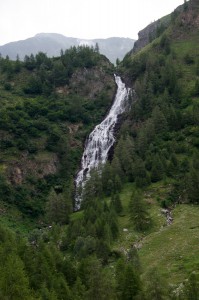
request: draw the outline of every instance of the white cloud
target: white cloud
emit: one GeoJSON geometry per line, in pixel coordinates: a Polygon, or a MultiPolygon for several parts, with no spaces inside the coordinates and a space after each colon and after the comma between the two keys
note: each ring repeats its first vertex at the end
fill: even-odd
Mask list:
{"type": "Polygon", "coordinates": [[[104,38],[114,36],[137,38],[137,33],[151,22],[173,11],[178,5],[183,4],[184,0],[167,0],[167,1],[153,0],[79,0],[0,0],[0,45],[12,41],[27,38],[41,32],[54,32],[83,39],[96,38],[104,38]]]}

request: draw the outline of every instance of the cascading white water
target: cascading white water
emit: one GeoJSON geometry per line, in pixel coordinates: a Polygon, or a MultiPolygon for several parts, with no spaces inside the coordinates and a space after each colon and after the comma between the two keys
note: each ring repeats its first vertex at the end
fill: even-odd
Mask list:
{"type": "Polygon", "coordinates": [[[114,102],[108,114],[104,120],[98,125],[94,129],[90,134],[87,140],[82,158],[81,165],[81,169],[77,175],[75,183],[77,192],[75,202],[76,200],[76,209],[80,208],[81,199],[81,195],[78,193],[78,189],[84,187],[86,181],[89,177],[91,170],[98,167],[99,164],[103,164],[107,161],[108,155],[110,149],[113,145],[115,141],[114,132],[114,128],[118,120],[118,116],[122,114],[126,110],[128,106],[128,101],[130,89],[125,86],[120,77],[115,75],[115,81],[117,85],[117,91],[114,102]]]}

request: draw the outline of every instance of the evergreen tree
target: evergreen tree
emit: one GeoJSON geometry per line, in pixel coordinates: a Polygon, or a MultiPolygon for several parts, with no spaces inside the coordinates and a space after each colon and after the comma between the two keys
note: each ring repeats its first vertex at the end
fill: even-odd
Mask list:
{"type": "Polygon", "coordinates": [[[156,269],[152,269],[149,273],[147,278],[146,283],[145,289],[146,295],[147,300],[167,300],[168,298],[168,289],[167,285],[165,281],[161,276],[156,269]]]}
{"type": "Polygon", "coordinates": [[[126,176],[126,178],[131,178],[132,168],[131,170],[133,152],[134,150],[134,145],[132,140],[129,136],[123,137],[125,136],[121,137],[118,143],[116,148],[115,153],[119,160],[122,170],[126,176]]]}
{"type": "MultiPolygon", "coordinates": [[[[11,253],[7,255],[7,256],[0,264],[0,299],[21,300],[26,300],[33,299],[30,292],[28,278],[24,270],[24,265],[22,261],[16,254],[12,253],[11,253]]],[[[0,252],[1,260],[2,258],[1,254],[0,252]]],[[[1,248],[0,251],[1,253],[1,248]]]]}
{"type": "Polygon", "coordinates": [[[195,272],[193,272],[189,277],[188,281],[185,286],[184,295],[185,293],[185,299],[188,300],[198,300],[199,298],[199,274],[195,272]]]}
{"type": "Polygon", "coordinates": [[[74,285],[73,290],[73,296],[74,300],[81,300],[86,299],[86,289],[84,285],[83,285],[81,280],[78,276],[77,279],[74,285]]]}
{"type": "Polygon", "coordinates": [[[106,196],[110,196],[113,190],[113,185],[112,170],[110,165],[108,161],[103,167],[102,170],[101,177],[102,187],[103,191],[106,196]]]}
{"type": "Polygon", "coordinates": [[[154,125],[155,129],[155,133],[161,133],[166,131],[167,129],[167,123],[166,119],[164,115],[158,106],[157,106],[153,109],[152,114],[152,118],[154,125]]]}
{"type": "Polygon", "coordinates": [[[16,60],[14,66],[14,70],[16,73],[20,72],[22,64],[21,63],[19,59],[19,55],[17,55],[16,60]]]}
{"type": "Polygon", "coordinates": [[[100,171],[92,169],[90,173],[90,178],[87,180],[83,190],[83,197],[82,208],[86,208],[92,200],[96,199],[102,196],[103,192],[102,191],[102,183],[99,172],[100,171]]]}
{"type": "Polygon", "coordinates": [[[129,204],[129,206],[130,222],[131,220],[136,230],[141,231],[149,229],[151,225],[151,220],[149,214],[147,210],[146,204],[143,199],[142,193],[138,190],[132,194],[129,204]]]}
{"type": "Polygon", "coordinates": [[[47,221],[51,223],[52,225],[53,221],[55,223],[64,224],[68,223],[69,219],[69,214],[70,214],[72,209],[70,201],[64,194],[58,194],[54,191],[56,190],[51,190],[50,195],[49,193],[48,200],[46,206],[46,215],[47,221]]]}
{"type": "Polygon", "coordinates": [[[111,205],[115,210],[117,214],[118,212],[118,214],[122,212],[123,209],[119,193],[115,193],[117,194],[112,194],[111,199],[111,205]]]}
{"type": "Polygon", "coordinates": [[[199,203],[199,169],[196,169],[193,167],[192,166],[188,175],[187,181],[187,185],[188,189],[187,190],[188,195],[188,200],[192,203],[199,203]]]}
{"type": "Polygon", "coordinates": [[[122,188],[122,183],[120,177],[119,178],[118,174],[115,174],[114,178],[113,179],[113,193],[117,193],[121,192],[122,188]]]}
{"type": "Polygon", "coordinates": [[[95,45],[95,50],[94,48],[95,52],[99,53],[99,44],[97,42],[95,45]]]}
{"type": "Polygon", "coordinates": [[[124,183],[125,177],[124,172],[123,172],[120,161],[117,155],[115,154],[114,153],[114,157],[111,164],[112,169],[112,173],[114,177],[115,176],[117,175],[122,183],[123,181],[124,183]]]}
{"type": "Polygon", "coordinates": [[[152,163],[151,176],[151,180],[152,182],[156,182],[161,180],[163,179],[164,171],[162,163],[160,159],[159,155],[156,155],[153,160],[152,163]]]}
{"type": "Polygon", "coordinates": [[[121,298],[118,299],[125,300],[131,300],[136,299],[136,298],[141,291],[141,282],[139,276],[131,264],[127,264],[124,271],[123,276],[122,285],[122,289],[121,298]]]}

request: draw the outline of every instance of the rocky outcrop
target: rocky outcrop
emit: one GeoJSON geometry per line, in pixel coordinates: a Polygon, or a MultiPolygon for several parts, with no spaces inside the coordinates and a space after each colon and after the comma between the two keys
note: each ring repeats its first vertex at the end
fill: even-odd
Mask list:
{"type": "Polygon", "coordinates": [[[87,68],[76,70],[73,74],[69,84],[69,88],[76,92],[78,94],[89,99],[94,99],[98,96],[105,90],[110,91],[109,95],[111,99],[112,98],[114,94],[115,86],[114,78],[112,72],[110,75],[106,72],[105,72],[103,67],[96,67],[92,68],[87,68]]]}
{"type": "Polygon", "coordinates": [[[197,29],[199,28],[199,13],[198,15],[199,7],[199,2],[194,0],[184,4],[184,8],[179,18],[179,22],[180,26],[184,32],[184,28],[186,28],[186,31],[197,29]]]}
{"type": "Polygon", "coordinates": [[[165,215],[167,223],[167,225],[171,225],[173,221],[173,218],[171,214],[171,209],[163,209],[162,208],[161,213],[165,215]]]}
{"type": "Polygon", "coordinates": [[[165,20],[161,19],[158,20],[150,24],[145,28],[142,30],[138,32],[138,39],[134,44],[134,48],[133,48],[131,53],[136,53],[148,44],[149,44],[151,40],[155,39],[157,34],[157,29],[161,26],[165,28],[169,25],[170,19],[171,18],[166,18],[165,20]]]}
{"type": "MultiPolygon", "coordinates": [[[[134,46],[130,53],[131,54],[137,53],[140,50],[147,45],[153,40],[160,34],[169,26],[171,19],[171,14],[162,18],[157,20],[158,21],[153,22],[146,27],[140,31],[138,33],[138,39],[134,44],[134,46]]],[[[183,5],[180,5],[182,6],[177,7],[174,12],[177,13],[181,12],[183,9],[183,5]]]]}
{"type": "Polygon", "coordinates": [[[6,169],[7,177],[11,184],[15,185],[22,184],[25,179],[29,176],[34,176],[38,178],[42,178],[46,176],[51,174],[55,174],[58,170],[59,161],[57,155],[53,153],[49,154],[50,153],[44,153],[43,155],[35,156],[34,158],[30,158],[27,154],[23,154],[20,159],[21,160],[13,161],[9,162],[6,169]]]}

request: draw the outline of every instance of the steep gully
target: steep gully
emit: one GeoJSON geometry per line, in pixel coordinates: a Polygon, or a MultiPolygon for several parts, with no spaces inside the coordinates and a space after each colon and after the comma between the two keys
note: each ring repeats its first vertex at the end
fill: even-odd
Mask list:
{"type": "Polygon", "coordinates": [[[86,182],[90,176],[91,169],[96,169],[98,166],[103,164],[107,161],[109,152],[115,141],[114,132],[115,126],[118,121],[118,117],[128,109],[129,105],[129,96],[131,92],[131,89],[126,87],[119,76],[114,75],[117,86],[117,90],[114,102],[109,112],[103,121],[98,125],[94,129],[90,134],[86,142],[81,162],[81,169],[77,175],[75,181],[76,189],[75,206],[75,210],[78,210],[80,208],[82,197],[82,192],[81,192],[84,187],[86,182]]]}

